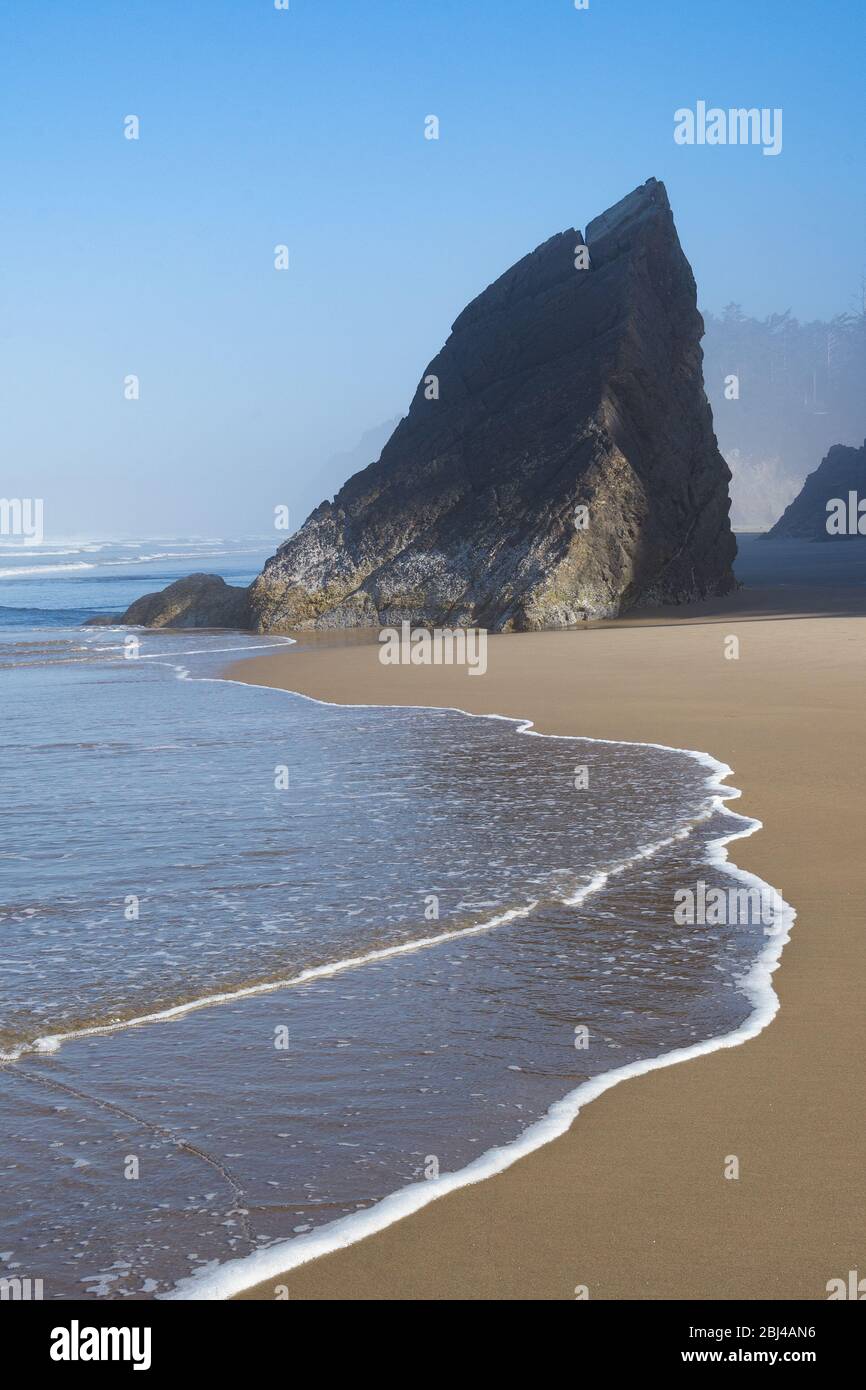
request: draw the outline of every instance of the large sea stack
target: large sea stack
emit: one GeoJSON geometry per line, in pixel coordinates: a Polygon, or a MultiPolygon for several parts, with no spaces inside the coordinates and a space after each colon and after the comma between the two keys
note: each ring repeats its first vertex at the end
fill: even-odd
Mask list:
{"type": "Polygon", "coordinates": [[[443,349],[426,368],[409,409],[376,462],[348,481],[332,502],[323,502],[268,563],[251,588],[252,609],[261,630],[394,624],[479,625],[498,631],[572,626],[583,617],[611,616],[640,604],[689,601],[732,589],[735,543],[729,524],[728,469],[718,449],[702,379],[701,322],[694,278],[680,246],[664,186],[653,178],[587,226],[586,239],[575,228],[556,235],[511,268],[461,312],[443,349]]]}
{"type": "MultiPolygon", "coordinates": [[[[442,350],[425,369],[411,405],[375,462],[350,479],[331,502],[324,501],[266,565],[249,590],[248,625],[267,631],[412,623],[444,626],[477,625],[496,631],[570,627],[586,617],[609,617],[639,605],[687,602],[731,590],[736,547],[729,523],[728,469],[717,445],[702,376],[703,321],[697,309],[695,280],[679,243],[664,185],[652,178],[580,232],[573,228],[556,235],[509,269],[460,314],[442,350]]],[[[185,590],[172,599],[188,626],[212,619],[213,611],[245,607],[237,594],[209,593],[203,614],[197,613],[195,595],[185,590]]],[[[141,602],[127,621],[170,622],[156,595],[141,602]]]]}
{"type": "Polygon", "coordinates": [[[866,516],[860,518],[859,499],[866,499],[866,440],[862,448],[834,445],[815,471],[808,475],[801,491],[763,539],[780,538],[823,541],[838,537],[854,538],[866,534],[866,516]],[[862,519],[864,532],[858,530],[862,519]]]}

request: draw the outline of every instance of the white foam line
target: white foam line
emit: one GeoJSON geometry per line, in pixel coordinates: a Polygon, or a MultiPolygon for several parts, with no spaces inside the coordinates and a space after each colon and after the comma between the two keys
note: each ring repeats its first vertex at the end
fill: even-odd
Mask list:
{"type": "Polygon", "coordinates": [[[283,645],[296,645],[296,639],[286,637],[279,640],[260,644],[247,645],[240,647],[197,649],[168,653],[145,653],[136,658],[140,660],[157,660],[169,665],[173,663],[167,658],[176,656],[207,655],[240,652],[248,652],[254,650],[274,650],[275,647],[283,645]]]}
{"type": "Polygon", "coordinates": [[[96,564],[89,562],[74,562],[72,563],[42,566],[16,567],[0,570],[0,578],[9,579],[24,576],[30,577],[45,574],[50,574],[96,568],[96,564]]]}
{"type": "MultiPolygon", "coordinates": [[[[709,842],[709,862],[726,866],[729,873],[745,883],[774,892],[774,924],[766,945],[746,975],[737,982],[754,1004],[750,1018],[730,1033],[617,1068],[586,1081],[555,1104],[511,1143],[490,1149],[461,1170],[411,1184],[387,1196],[372,1207],[330,1223],[308,1235],[299,1236],[180,1280],[174,1290],[160,1297],[171,1300],[222,1300],[363,1240],[450,1193],[503,1172],[524,1157],[566,1133],[583,1107],[622,1081],[744,1043],[763,1031],[780,1007],[771,982],[797,913],[766,880],[729,862],[726,846],[734,840],[747,837],[763,827],[762,821],[727,810],[744,824],[741,829],[709,842]]],[[[713,793],[707,815],[742,795],[740,790],[723,784],[733,769],[706,752],[635,740],[633,746],[650,747],[688,755],[710,770],[706,786],[713,793]]],[[[531,721],[493,714],[477,715],[450,706],[445,709],[472,717],[503,719],[518,726],[515,732],[544,737],[629,746],[631,741],[538,733],[531,721]]],[[[346,705],[292,692],[284,692],[318,703],[347,708],[395,708],[440,709],[428,706],[346,705]]],[[[599,873],[582,892],[584,896],[603,887],[610,874],[599,873]]],[[[685,837],[691,830],[685,827],[663,844],[685,837]]],[[[647,857],[655,850],[650,845],[635,858],[647,857]]],[[[238,681],[253,688],[279,689],[238,681]]]]}
{"type": "MultiPolygon", "coordinates": [[[[225,1003],[287,989],[316,980],[330,977],[371,963],[422,950],[490,931],[507,922],[528,916],[538,905],[537,898],[520,908],[513,908],[481,923],[377,949],[366,954],[307,968],[293,976],[200,997],[166,1009],[127,1019],[119,1019],[103,1024],[40,1037],[9,1052],[0,1054],[0,1062],[14,1062],[27,1053],[47,1054],[57,1052],[63,1043],[94,1036],[103,1036],[135,1027],[175,1020],[193,1012],[225,1003]]],[[[624,872],[633,862],[648,857],[692,832],[690,827],[643,849],[632,858],[597,873],[568,898],[562,900],[565,905],[576,906],[605,886],[610,877],[624,872]]]]}
{"type": "MultiPolygon", "coordinates": [[[[224,1003],[286,989],[315,980],[330,977],[372,962],[384,960],[492,929],[509,920],[527,915],[537,904],[533,902],[520,909],[512,909],[486,922],[474,926],[375,950],[362,956],[352,957],[305,969],[294,976],[205,996],[153,1013],[62,1033],[40,1037],[14,1054],[0,1054],[1,1061],[15,1060],[24,1050],[42,1053],[55,1052],[65,1042],[82,1038],[109,1034],[142,1025],[174,1020],[196,1011],[224,1003]]],[[[593,880],[585,889],[584,896],[604,885],[593,880]]]]}
{"type": "MultiPolygon", "coordinates": [[[[169,666],[173,664],[170,658],[178,656],[222,654],[228,654],[238,652],[245,653],[262,650],[271,650],[284,645],[288,646],[297,644],[296,639],[285,637],[265,643],[247,644],[235,647],[221,648],[194,649],[190,651],[158,652],[141,653],[133,660],[152,660],[169,666]]],[[[119,652],[123,650],[121,644],[96,646],[86,644],[85,649],[110,652],[119,652]]],[[[127,632],[131,630],[127,625],[113,625],[101,628],[101,632],[127,632]]]]}

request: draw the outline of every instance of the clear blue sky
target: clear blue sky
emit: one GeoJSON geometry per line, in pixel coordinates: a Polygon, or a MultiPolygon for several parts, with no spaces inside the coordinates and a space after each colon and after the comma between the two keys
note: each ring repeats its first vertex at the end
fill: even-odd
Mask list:
{"type": "Polygon", "coordinates": [[[0,496],[44,496],[48,534],[265,532],[277,502],[306,511],[317,468],[370,427],[405,410],[416,383],[462,306],[517,258],[559,229],[581,226],[651,174],[665,180],[704,308],[717,310],[732,299],[758,315],[789,308],[801,318],[829,316],[854,307],[866,267],[863,63],[866,9],[862,0],[595,0],[584,13],[567,0],[295,0],[287,14],[260,0],[5,0],[0,17],[0,280],[0,423],[3,461],[0,496]],[[673,112],[700,99],[717,106],[782,107],[785,147],[776,159],[752,147],[680,147],[673,142],[673,112]],[[291,270],[273,270],[274,244],[290,246],[291,270]],[[123,377],[140,376],[141,400],[123,401],[123,377]],[[123,117],[140,116],[140,141],[123,139],[123,117]],[[428,113],[442,121],[439,142],[422,138],[428,113]]]}

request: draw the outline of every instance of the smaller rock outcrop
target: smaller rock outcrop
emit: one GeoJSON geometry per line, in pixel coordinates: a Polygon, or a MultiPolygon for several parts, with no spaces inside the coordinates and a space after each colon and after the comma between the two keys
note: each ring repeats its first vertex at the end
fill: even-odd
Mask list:
{"type": "Polygon", "coordinates": [[[817,469],[806,478],[802,490],[763,539],[779,538],[824,541],[842,537],[852,539],[866,536],[866,515],[859,514],[859,503],[862,498],[866,512],[866,440],[862,448],[834,445],[817,469]],[[858,529],[861,521],[864,529],[858,529]]]}
{"type": "Polygon", "coordinates": [[[146,595],[135,601],[117,621],[123,624],[152,627],[201,628],[219,627],[230,628],[250,628],[251,620],[248,589],[228,585],[221,577],[211,574],[197,573],[174,582],[162,591],[146,595]]]}

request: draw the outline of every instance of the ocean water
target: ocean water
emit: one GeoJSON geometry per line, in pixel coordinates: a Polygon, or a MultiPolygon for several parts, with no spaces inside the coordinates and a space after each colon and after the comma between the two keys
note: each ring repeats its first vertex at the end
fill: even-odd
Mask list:
{"type": "Polygon", "coordinates": [[[224,633],[143,633],[131,658],[121,628],[81,628],[86,614],[116,612],[140,594],[200,567],[246,583],[268,552],[212,541],[112,546],[65,555],[3,556],[0,581],[0,673],[5,831],[0,849],[0,1276],[42,1279],[46,1298],[209,1295],[253,1280],[270,1261],[290,1263],[339,1221],[364,1223],[395,1193],[415,1203],[490,1153],[517,1144],[569,1095],[606,1074],[721,1038],[749,1024],[761,1002],[754,971],[786,924],[752,915],[732,926],[677,925],[673,894],[699,881],[728,888],[735,881],[718,846],[751,826],[725,807],[711,761],[668,748],[536,736],[513,721],[440,710],[339,707],[220,679],[227,661],[286,640],[224,633]],[[588,787],[576,788],[576,768],[588,769],[588,787]]]}
{"type": "Polygon", "coordinates": [[[274,537],[253,536],[239,539],[201,538],[100,539],[96,540],[69,539],[38,544],[0,539],[0,626],[3,630],[77,626],[90,617],[123,612],[137,597],[160,589],[179,578],[195,572],[218,573],[231,584],[246,585],[258,574],[265,559],[275,551],[274,537]]]}

